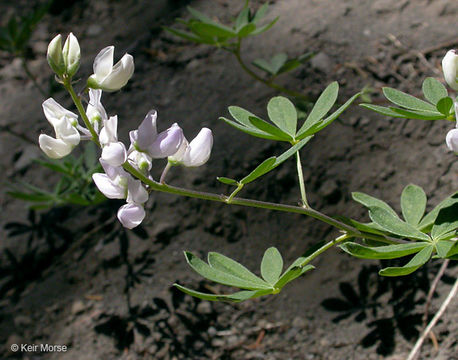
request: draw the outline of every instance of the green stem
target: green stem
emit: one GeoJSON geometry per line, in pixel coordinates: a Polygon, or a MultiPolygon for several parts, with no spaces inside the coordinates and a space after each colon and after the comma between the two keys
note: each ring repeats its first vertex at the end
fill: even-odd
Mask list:
{"type": "Polygon", "coordinates": [[[21,57],[21,64],[24,71],[28,77],[33,83],[34,85],[44,98],[48,97],[48,95],[38,83],[35,76],[32,74],[28,66],[25,58],[21,57]]]}
{"type": "Polygon", "coordinates": [[[304,180],[302,167],[300,157],[299,151],[296,152],[297,163],[297,167],[298,177],[301,195],[302,203],[304,208],[306,208],[306,209],[310,207],[307,201],[307,199],[304,180]]]}
{"type": "Polygon", "coordinates": [[[233,53],[243,70],[249,75],[256,80],[266,85],[267,86],[280,92],[291,96],[293,97],[300,98],[306,101],[310,100],[308,97],[301,93],[284,87],[272,81],[269,81],[263,78],[250,69],[244,62],[241,57],[240,49],[241,45],[240,38],[234,50],[227,50],[233,53]]]}
{"type": "Polygon", "coordinates": [[[92,137],[92,139],[100,148],[100,144],[97,133],[93,127],[85,111],[80,98],[75,92],[71,83],[71,79],[67,78],[63,78],[63,84],[65,88],[69,93],[70,94],[73,101],[78,110],[78,111],[81,116],[86,127],[90,132],[92,137]]]}
{"type": "Polygon", "coordinates": [[[351,235],[346,233],[331,241],[330,241],[318,249],[313,253],[306,258],[299,266],[299,267],[303,267],[322,253],[326,251],[335,245],[344,241],[354,236],[351,235]]]}
{"type": "Polygon", "coordinates": [[[243,189],[244,185],[245,184],[239,183],[236,189],[232,192],[228,198],[227,197],[226,203],[231,204],[233,199],[234,199],[235,195],[243,189]]]}
{"type": "MultiPolygon", "coordinates": [[[[370,239],[375,240],[389,244],[393,244],[402,243],[402,240],[374,234],[362,232],[355,228],[339,221],[314,209],[295,206],[234,197],[230,200],[230,204],[242,206],[260,208],[285,212],[301,214],[309,216],[328,224],[348,233],[348,235],[353,237],[370,239]]],[[[127,162],[122,165],[124,169],[150,187],[150,189],[167,193],[172,194],[211,201],[219,202],[227,204],[229,197],[212,193],[196,191],[159,183],[147,177],[127,162]]]]}

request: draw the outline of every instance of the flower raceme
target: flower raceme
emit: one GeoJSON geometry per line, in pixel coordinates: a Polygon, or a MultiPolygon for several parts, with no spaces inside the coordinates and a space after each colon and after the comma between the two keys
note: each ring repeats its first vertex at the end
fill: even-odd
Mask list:
{"type": "Polygon", "coordinates": [[[135,70],[132,55],[126,54],[113,66],[114,47],[110,46],[101,50],[94,60],[94,74],[89,77],[86,89],[81,93],[88,92],[89,99],[86,111],[82,110],[81,101],[73,91],[71,79],[78,69],[80,60],[80,51],[78,41],[74,35],[70,34],[62,48],[61,35],[56,36],[48,46],[48,63],[70,93],[82,116],[86,127],[82,126],[78,123],[78,115],[64,108],[51,98],[43,102],[43,109],[46,117],[55,130],[56,138],[43,134],[39,138],[39,143],[42,150],[51,158],[61,158],[69,154],[81,140],[95,140],[102,149],[99,160],[105,172],[92,174],[93,180],[99,190],[109,199],[126,199],[126,204],[120,207],[116,215],[124,227],[131,229],[139,225],[145,217],[144,205],[148,200],[147,187],[122,168],[126,162],[139,170],[142,174],[151,179],[150,171],[153,159],[169,159],[165,172],[169,169],[170,165],[183,165],[189,167],[202,166],[209,158],[213,142],[212,131],[204,127],[189,144],[184,135],[183,131],[177,123],[172,124],[169,128],[161,132],[157,132],[157,112],[153,109],[147,114],[137,129],[129,132],[131,143],[129,149],[117,138],[118,115],[109,116],[101,102],[102,91],[117,91],[126,84],[135,70]]]}
{"type": "Polygon", "coordinates": [[[101,89],[110,92],[116,91],[125,86],[133,74],[134,70],[134,61],[132,56],[126,53],[113,67],[114,46],[108,46],[100,51],[94,61],[93,68],[94,74],[89,77],[88,82],[88,87],[95,89],[101,89]]]}

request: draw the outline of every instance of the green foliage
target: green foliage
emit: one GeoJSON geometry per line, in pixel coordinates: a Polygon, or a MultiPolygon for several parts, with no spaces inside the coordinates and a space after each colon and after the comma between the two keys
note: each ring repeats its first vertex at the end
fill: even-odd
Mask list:
{"type": "Polygon", "coordinates": [[[9,19],[6,26],[0,27],[0,50],[8,52],[15,56],[24,57],[27,46],[35,28],[38,23],[47,12],[51,2],[48,2],[35,8],[32,12],[26,15],[18,17],[14,15],[9,19]]]}
{"type": "Polygon", "coordinates": [[[31,203],[31,209],[46,209],[67,204],[72,204],[84,206],[93,205],[103,202],[105,198],[95,187],[92,180],[92,174],[101,170],[98,160],[94,143],[88,143],[85,148],[83,153],[80,157],[76,158],[70,155],[63,159],[57,160],[48,159],[44,160],[36,160],[40,165],[51,170],[60,175],[60,179],[57,183],[52,191],[39,188],[24,182],[20,182],[20,186],[26,188],[28,192],[21,191],[18,186],[11,186],[13,189],[7,193],[13,197],[31,203]]]}
{"type": "Polygon", "coordinates": [[[429,77],[423,83],[422,88],[424,96],[427,101],[422,100],[415,97],[392,88],[386,87],[382,89],[385,96],[390,102],[400,107],[391,106],[387,107],[365,103],[360,105],[368,109],[390,117],[415,119],[426,120],[442,120],[440,119],[454,120],[453,99],[449,97],[446,88],[436,79],[429,77]]]}
{"type": "Polygon", "coordinates": [[[207,44],[222,47],[230,47],[235,45],[240,39],[260,34],[271,28],[279,18],[276,18],[270,22],[264,25],[259,25],[259,21],[265,16],[269,5],[267,3],[260,7],[258,11],[253,13],[246,5],[241,11],[231,25],[224,25],[210,18],[206,15],[189,6],[187,8],[191,16],[190,20],[185,20],[179,19],[178,22],[184,25],[187,31],[184,31],[173,28],[165,27],[165,30],[173,34],[186,40],[201,44],[207,44]]]}
{"type": "Polygon", "coordinates": [[[353,193],[353,199],[365,206],[369,211],[369,215],[373,223],[363,224],[352,221],[352,225],[361,231],[374,228],[379,235],[381,230],[387,236],[396,237],[408,240],[406,243],[393,245],[367,244],[370,246],[365,246],[352,242],[348,242],[340,245],[341,249],[355,257],[369,259],[393,259],[415,254],[410,261],[401,267],[388,267],[380,271],[380,275],[387,276],[398,276],[407,275],[415,271],[427,262],[435,252],[437,257],[454,259],[457,254],[456,250],[458,222],[456,215],[458,211],[458,193],[454,194],[443,201],[430,212],[424,216],[427,200],[424,190],[415,185],[411,184],[404,188],[401,197],[401,207],[404,220],[403,221],[388,204],[381,200],[360,192],[353,193]]]}
{"type": "Polygon", "coordinates": [[[195,272],[207,279],[228,286],[237,287],[244,290],[228,295],[220,295],[198,292],[178,284],[174,284],[178,289],[190,295],[204,300],[237,302],[265,295],[278,293],[286,284],[315,267],[307,264],[306,258],[300,256],[282,275],[283,265],[283,260],[281,255],[276,248],[272,247],[265,251],[261,264],[261,272],[262,278],[258,277],[244,266],[237,262],[221,254],[213,252],[208,254],[208,263],[206,263],[190,252],[185,252],[185,256],[188,263],[195,272]]]}

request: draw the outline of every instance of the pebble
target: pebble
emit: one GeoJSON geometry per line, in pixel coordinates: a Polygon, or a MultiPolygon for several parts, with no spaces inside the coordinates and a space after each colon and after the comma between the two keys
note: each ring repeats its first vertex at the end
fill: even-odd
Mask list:
{"type": "Polygon", "coordinates": [[[321,71],[324,73],[328,73],[333,67],[333,62],[329,56],[327,54],[323,52],[319,52],[318,54],[313,57],[310,61],[311,66],[316,69],[321,71]]]}
{"type": "Polygon", "coordinates": [[[210,303],[206,301],[203,301],[199,303],[196,310],[198,314],[205,315],[211,314],[212,313],[212,309],[210,303]]]}
{"type": "Polygon", "coordinates": [[[85,306],[83,302],[79,300],[77,300],[72,304],[71,313],[74,315],[80,314],[80,313],[84,312],[85,308],[85,306]]]}

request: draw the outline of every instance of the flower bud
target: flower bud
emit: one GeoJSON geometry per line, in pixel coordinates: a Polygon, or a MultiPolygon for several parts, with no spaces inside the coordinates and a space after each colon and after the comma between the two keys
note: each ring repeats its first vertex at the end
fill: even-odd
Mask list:
{"type": "Polygon", "coordinates": [[[80,63],[80,59],[81,55],[80,48],[77,38],[71,33],[70,33],[67,38],[64,44],[63,51],[63,56],[66,70],[66,74],[71,77],[76,73],[79,67],[80,63]]]}
{"type": "Polygon", "coordinates": [[[211,130],[207,128],[202,128],[198,135],[191,141],[183,157],[182,162],[184,166],[191,167],[197,167],[202,165],[206,163],[210,157],[211,151],[213,144],[213,138],[211,130]]]}
{"type": "Polygon", "coordinates": [[[127,84],[128,81],[131,77],[134,71],[134,61],[132,55],[126,54],[113,66],[114,46],[108,46],[100,51],[94,61],[93,68],[94,74],[90,76],[87,83],[90,88],[101,89],[107,91],[117,91],[127,84]]]}
{"type": "Polygon", "coordinates": [[[47,61],[51,68],[58,76],[62,76],[65,72],[65,65],[63,57],[61,35],[59,34],[49,43],[47,53],[47,61]]]}
{"type": "Polygon", "coordinates": [[[447,133],[446,140],[447,147],[452,151],[457,154],[458,154],[458,129],[452,129],[447,133]]]}
{"type": "Polygon", "coordinates": [[[145,217],[145,211],[142,205],[132,203],[128,203],[120,207],[118,211],[117,216],[122,225],[127,228],[131,229],[137,226],[142,222],[145,217]]]}
{"type": "Polygon", "coordinates": [[[442,65],[444,77],[447,83],[453,90],[458,91],[458,55],[455,50],[449,50],[445,56],[442,61],[442,65]]]}

